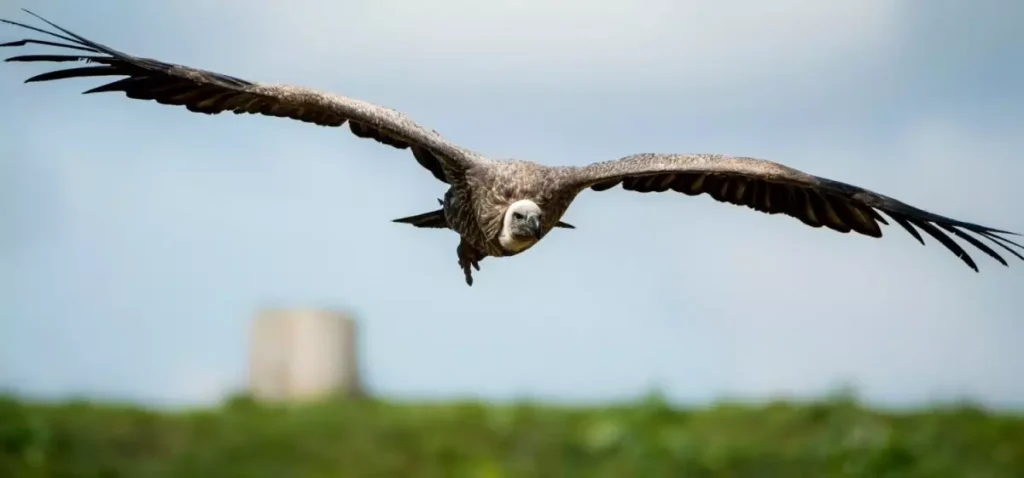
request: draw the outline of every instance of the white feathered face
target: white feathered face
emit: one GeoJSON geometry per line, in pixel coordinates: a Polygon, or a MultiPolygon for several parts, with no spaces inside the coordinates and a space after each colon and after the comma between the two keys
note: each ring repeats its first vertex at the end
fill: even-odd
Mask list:
{"type": "Polygon", "coordinates": [[[529,200],[520,200],[511,204],[505,212],[503,226],[499,241],[506,250],[519,251],[528,247],[540,240],[542,233],[542,210],[537,204],[529,200]]]}

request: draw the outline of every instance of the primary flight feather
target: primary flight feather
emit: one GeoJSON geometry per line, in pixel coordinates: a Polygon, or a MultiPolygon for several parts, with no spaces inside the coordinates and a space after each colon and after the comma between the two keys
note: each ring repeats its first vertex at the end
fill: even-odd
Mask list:
{"type": "Polygon", "coordinates": [[[670,190],[693,196],[706,194],[718,201],[745,206],[764,213],[789,215],[810,226],[881,238],[881,225],[888,225],[883,213],[923,244],[921,230],[942,244],[976,272],[978,268],[972,257],[947,234],[953,234],[1006,266],[1008,262],[988,243],[1023,260],[1024,247],[1007,236],[1019,234],[944,217],[856,186],[816,176],[766,160],[717,154],[639,154],[580,167],[551,167],[523,160],[494,160],[453,143],[397,111],[363,101],[298,86],[262,84],[210,71],[130,55],[84,38],[25,10],[58,31],[50,31],[18,22],[0,19],[3,23],[25,28],[59,40],[26,39],[0,44],[0,47],[18,47],[32,44],[65,48],[74,52],[56,55],[21,55],[5,59],[9,62],[86,62],[86,66],[77,66],[35,75],[25,82],[91,77],[124,77],[91,89],[84,93],[121,92],[130,98],[186,107],[189,111],[206,114],[245,113],[281,117],[331,127],[347,127],[357,137],[371,139],[394,148],[410,150],[414,159],[437,179],[449,185],[438,210],[394,220],[424,228],[449,228],[461,235],[456,254],[467,284],[473,285],[472,271],[486,257],[510,257],[529,249],[555,227],[574,228],[560,219],[578,194],[586,190],[603,191],[621,185],[622,189],[640,192],[665,192],[670,190]]]}

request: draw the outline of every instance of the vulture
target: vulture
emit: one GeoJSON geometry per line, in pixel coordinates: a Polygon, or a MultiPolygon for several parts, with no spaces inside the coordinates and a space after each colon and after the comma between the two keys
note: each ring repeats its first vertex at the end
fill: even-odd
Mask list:
{"type": "Polygon", "coordinates": [[[1020,234],[937,215],[867,189],[810,174],[769,160],[720,154],[682,154],[642,153],[582,166],[548,166],[524,160],[490,158],[449,141],[434,130],[429,130],[398,111],[357,99],[298,86],[255,82],[219,73],[128,54],[79,36],[29,11],[25,11],[57,31],[8,20],[1,22],[49,36],[48,40],[29,38],[0,44],[0,47],[19,47],[31,44],[63,48],[63,54],[28,54],[6,58],[5,62],[40,62],[73,63],[69,67],[32,76],[25,83],[75,78],[120,77],[83,93],[121,92],[129,98],[185,107],[190,112],[212,115],[228,112],[286,118],[328,127],[346,127],[356,136],[410,152],[415,161],[448,187],[437,210],[393,220],[421,228],[453,229],[461,238],[455,252],[467,284],[473,286],[472,268],[479,271],[479,262],[487,257],[511,257],[531,248],[554,228],[575,228],[560,220],[572,202],[583,191],[605,191],[616,187],[642,193],[673,191],[691,196],[706,194],[717,201],[746,207],[765,214],[790,216],[811,227],[879,238],[890,219],[924,245],[921,231],[935,239],[976,272],[978,268],[971,256],[951,236],[955,236],[1007,266],[998,248],[1024,261],[1024,247],[1009,237],[1020,234]]]}

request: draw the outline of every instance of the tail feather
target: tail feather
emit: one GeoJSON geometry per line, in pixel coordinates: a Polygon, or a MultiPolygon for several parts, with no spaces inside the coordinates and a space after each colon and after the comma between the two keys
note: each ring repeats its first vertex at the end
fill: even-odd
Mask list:
{"type": "Polygon", "coordinates": [[[412,216],[392,220],[393,222],[410,224],[416,227],[425,228],[448,228],[448,226],[443,209],[412,216]]]}

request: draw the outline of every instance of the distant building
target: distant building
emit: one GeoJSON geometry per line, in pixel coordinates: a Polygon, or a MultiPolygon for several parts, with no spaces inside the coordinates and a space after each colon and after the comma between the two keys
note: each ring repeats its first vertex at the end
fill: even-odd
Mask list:
{"type": "Polygon", "coordinates": [[[253,321],[249,362],[249,393],[258,400],[284,401],[318,399],[333,395],[348,396],[359,395],[363,392],[357,357],[355,320],[345,314],[326,310],[266,310],[257,314],[253,321]]]}

